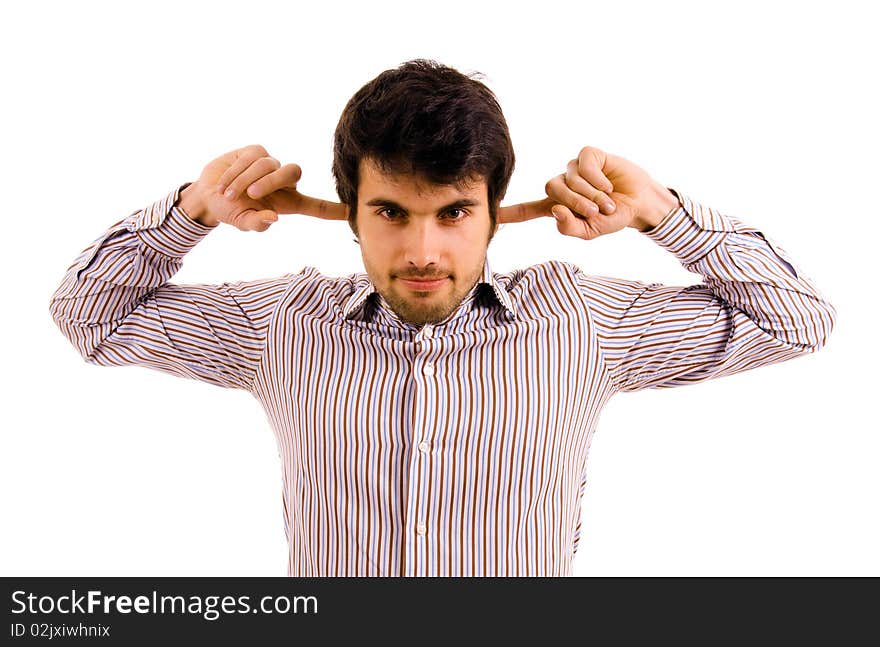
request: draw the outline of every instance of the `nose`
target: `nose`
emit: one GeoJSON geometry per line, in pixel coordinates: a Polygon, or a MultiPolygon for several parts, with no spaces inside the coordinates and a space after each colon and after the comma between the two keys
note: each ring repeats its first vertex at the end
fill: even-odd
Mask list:
{"type": "Polygon", "coordinates": [[[430,222],[416,222],[411,225],[406,242],[406,261],[410,268],[425,271],[435,270],[440,263],[440,253],[442,238],[438,233],[434,224],[430,222]]]}

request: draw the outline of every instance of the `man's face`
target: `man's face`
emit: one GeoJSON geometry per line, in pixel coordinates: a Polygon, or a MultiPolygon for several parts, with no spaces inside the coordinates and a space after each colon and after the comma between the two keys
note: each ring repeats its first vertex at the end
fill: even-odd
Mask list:
{"type": "Polygon", "coordinates": [[[418,326],[440,321],[453,312],[481,276],[490,237],[490,219],[487,188],[484,180],[475,181],[460,190],[448,185],[428,184],[414,176],[388,176],[366,158],[360,162],[356,224],[365,269],[375,287],[402,321],[418,326]],[[440,280],[435,284],[409,284],[406,279],[440,280]]]}

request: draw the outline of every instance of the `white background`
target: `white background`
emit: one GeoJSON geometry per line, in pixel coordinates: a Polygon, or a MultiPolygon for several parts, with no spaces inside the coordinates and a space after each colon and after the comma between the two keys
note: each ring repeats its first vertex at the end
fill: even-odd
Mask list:
{"type": "MultiPolygon", "coordinates": [[[[518,161],[504,204],[543,198],[543,185],[587,144],[630,159],[666,185],[762,230],[784,248],[838,310],[839,321],[826,348],[809,356],[688,387],[617,395],[603,411],[590,457],[576,575],[880,575],[876,319],[877,117],[876,34],[867,3],[552,2],[511,4],[445,1],[440,3],[145,3],[47,2],[3,6],[0,44],[4,73],[2,115],[4,389],[0,480],[0,575],[284,575],[286,568],[279,457],[265,413],[250,395],[137,367],[105,368],[86,364],[54,325],[48,301],[72,260],[111,224],[198,176],[206,162],[233,148],[259,142],[281,161],[302,166],[301,191],[337,201],[331,173],[332,135],[340,113],[351,94],[382,71],[416,57],[434,58],[467,73],[477,71],[498,96],[510,127],[518,161]]],[[[288,215],[263,234],[221,226],[189,254],[173,282],[213,282],[274,276],[312,265],[333,276],[364,270],[347,224],[288,215]]],[[[552,259],[574,262],[587,272],[684,286],[702,281],[649,239],[631,228],[590,242],[560,235],[551,219],[503,226],[488,249],[493,271],[502,272],[552,259]]]]}

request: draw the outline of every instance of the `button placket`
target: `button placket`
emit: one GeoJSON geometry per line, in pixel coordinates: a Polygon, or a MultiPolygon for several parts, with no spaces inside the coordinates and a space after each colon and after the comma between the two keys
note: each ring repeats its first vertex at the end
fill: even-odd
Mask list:
{"type": "Polygon", "coordinates": [[[410,528],[403,571],[410,576],[423,574],[429,549],[426,519],[428,514],[427,487],[428,462],[431,445],[426,439],[430,436],[436,423],[437,409],[437,393],[433,378],[437,371],[436,363],[427,359],[432,356],[432,338],[437,338],[433,325],[426,323],[415,337],[414,352],[412,362],[412,376],[415,398],[410,427],[407,431],[414,445],[409,463],[410,479],[407,507],[407,524],[410,528]]]}

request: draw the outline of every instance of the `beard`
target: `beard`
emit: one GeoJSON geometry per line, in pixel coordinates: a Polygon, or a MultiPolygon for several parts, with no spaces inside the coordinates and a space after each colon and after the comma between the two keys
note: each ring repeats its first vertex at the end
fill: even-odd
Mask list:
{"type": "Polygon", "coordinates": [[[483,272],[482,263],[463,279],[451,276],[449,281],[439,289],[421,294],[408,288],[397,278],[388,278],[386,283],[381,285],[371,278],[376,289],[401,321],[419,327],[427,323],[436,323],[443,320],[455,311],[476,284],[483,272]]]}

